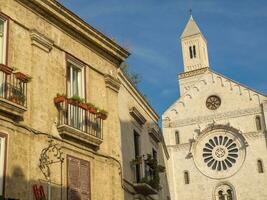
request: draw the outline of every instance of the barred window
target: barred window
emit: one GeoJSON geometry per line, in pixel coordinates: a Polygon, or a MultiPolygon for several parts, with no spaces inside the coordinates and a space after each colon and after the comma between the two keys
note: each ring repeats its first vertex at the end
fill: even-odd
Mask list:
{"type": "Polygon", "coordinates": [[[190,172],[186,171],[184,173],[184,182],[185,184],[189,184],[190,182],[189,173],[190,172]]]}

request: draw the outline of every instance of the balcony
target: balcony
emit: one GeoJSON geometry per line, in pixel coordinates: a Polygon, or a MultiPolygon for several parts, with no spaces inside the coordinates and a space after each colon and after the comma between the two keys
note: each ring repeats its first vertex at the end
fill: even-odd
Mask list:
{"type": "Polygon", "coordinates": [[[27,76],[19,72],[13,74],[13,70],[7,66],[0,64],[0,112],[5,116],[13,119],[14,120],[22,120],[23,118],[23,114],[26,110],[27,104],[27,85],[28,81],[29,81],[27,76]]]}
{"type": "Polygon", "coordinates": [[[58,111],[58,129],[59,133],[63,138],[72,140],[73,141],[84,144],[97,150],[102,142],[103,140],[103,136],[102,132],[103,128],[103,119],[95,112],[91,112],[87,107],[69,99],[63,97],[61,101],[56,103],[58,111]]]}

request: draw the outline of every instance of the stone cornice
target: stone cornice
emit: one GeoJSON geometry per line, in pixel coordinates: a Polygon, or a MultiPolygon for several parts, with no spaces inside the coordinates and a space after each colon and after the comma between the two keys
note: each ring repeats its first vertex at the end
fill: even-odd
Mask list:
{"type": "Polygon", "coordinates": [[[72,35],[81,42],[87,44],[89,43],[94,45],[114,58],[120,62],[124,61],[130,54],[126,50],[110,39],[100,32],[95,29],[80,18],[55,0],[15,0],[18,2],[26,6],[31,8],[33,12],[44,17],[51,22],[67,32],[72,35]]]}
{"type": "Polygon", "coordinates": [[[107,74],[104,76],[105,80],[106,87],[118,93],[120,88],[121,82],[119,80],[108,74],[107,74]]]}

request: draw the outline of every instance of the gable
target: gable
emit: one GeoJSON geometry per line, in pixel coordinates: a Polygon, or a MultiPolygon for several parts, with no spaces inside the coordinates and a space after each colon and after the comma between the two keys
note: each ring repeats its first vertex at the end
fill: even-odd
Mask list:
{"type": "Polygon", "coordinates": [[[245,110],[249,109],[258,108],[259,110],[259,105],[265,100],[267,100],[266,96],[237,82],[234,81],[218,73],[209,70],[203,74],[203,75],[195,84],[190,87],[188,91],[183,94],[174,104],[167,109],[163,115],[163,119],[167,117],[171,119],[181,119],[188,118],[193,116],[216,115],[227,112],[231,112],[237,110],[245,110]],[[221,104],[219,108],[215,110],[209,110],[206,106],[206,102],[207,98],[212,95],[217,95],[221,100],[221,104]]]}

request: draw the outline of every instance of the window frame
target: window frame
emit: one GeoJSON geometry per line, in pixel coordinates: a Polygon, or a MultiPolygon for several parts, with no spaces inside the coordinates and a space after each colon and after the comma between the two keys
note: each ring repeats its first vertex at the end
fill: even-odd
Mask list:
{"type": "Polygon", "coordinates": [[[255,115],[255,122],[257,131],[262,131],[262,123],[261,116],[257,115],[256,117],[255,115]]]}
{"type": "Polygon", "coordinates": [[[6,15],[4,13],[0,12],[0,20],[4,21],[4,37],[3,52],[4,52],[2,56],[3,56],[3,63],[0,59],[0,64],[8,65],[8,55],[9,39],[9,20],[10,18],[6,15]]]}

